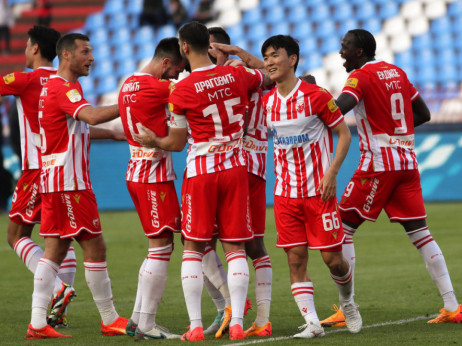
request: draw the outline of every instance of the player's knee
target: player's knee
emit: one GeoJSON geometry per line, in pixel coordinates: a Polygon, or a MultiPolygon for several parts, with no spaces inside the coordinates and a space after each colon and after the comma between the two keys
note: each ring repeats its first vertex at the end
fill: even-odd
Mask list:
{"type": "Polygon", "coordinates": [[[245,244],[246,254],[253,260],[267,255],[267,253],[263,240],[263,238],[255,238],[251,241],[250,241],[245,244]]]}
{"type": "Polygon", "coordinates": [[[30,237],[32,229],[32,227],[18,224],[10,220],[8,224],[7,239],[9,245],[13,248],[14,248],[14,244],[20,239],[24,237],[30,237]]]}

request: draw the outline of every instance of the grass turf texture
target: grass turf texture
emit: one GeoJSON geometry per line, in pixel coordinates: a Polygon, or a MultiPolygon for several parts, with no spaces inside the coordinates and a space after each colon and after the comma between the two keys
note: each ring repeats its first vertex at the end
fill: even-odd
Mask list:
{"type": "MultiPolygon", "coordinates": [[[[429,277],[419,253],[411,244],[400,225],[389,223],[383,213],[377,223],[366,222],[355,235],[356,253],[356,301],[360,306],[364,326],[371,326],[354,335],[346,331],[326,327],[327,337],[308,341],[312,344],[335,345],[406,345],[461,344],[462,324],[450,324],[429,325],[425,323],[444,306],[437,289],[429,277]],[[427,315],[426,319],[383,326],[373,326],[391,321],[410,320],[427,315]]],[[[105,337],[101,336],[99,315],[85,282],[80,246],[75,244],[78,266],[75,286],[78,295],[71,304],[68,312],[70,327],[58,331],[73,335],[72,339],[26,341],[26,332],[30,317],[31,296],[33,289],[32,275],[6,243],[7,216],[1,215],[0,226],[5,232],[0,248],[0,319],[2,326],[0,345],[39,344],[85,345],[104,344],[124,345],[133,343],[133,339],[127,336],[105,337]]],[[[121,316],[130,317],[135,298],[139,266],[147,253],[147,239],[142,235],[141,226],[136,212],[101,212],[101,219],[107,246],[107,258],[116,308],[121,316]]],[[[291,294],[288,270],[284,251],[275,247],[276,235],[272,208],[267,210],[267,233],[265,242],[270,255],[273,268],[273,287],[271,313],[273,328],[272,344],[306,345],[307,341],[287,338],[298,332],[297,327],[304,323],[291,294]]],[[[462,260],[460,255],[462,214],[462,203],[442,203],[438,204],[427,204],[428,222],[433,236],[444,253],[456,294],[462,303],[462,260]]],[[[180,280],[182,245],[178,234],[175,239],[175,248],[169,268],[169,276],[163,300],[158,309],[157,322],[178,334],[184,333],[189,323],[180,280]]],[[[310,251],[309,270],[315,289],[315,302],[320,319],[330,316],[332,303],[338,304],[338,292],[318,251],[310,251]]],[[[216,310],[208,294],[204,291],[202,305],[204,329],[212,322],[216,314],[216,310]]],[[[250,274],[249,297],[254,302],[254,307],[244,321],[246,329],[255,318],[256,310],[254,287],[254,269],[249,261],[250,274]]],[[[219,341],[207,336],[205,343],[219,345],[232,343],[227,336],[219,341]]],[[[38,226],[32,236],[43,247],[43,240],[38,237],[38,226]]],[[[181,344],[179,340],[160,340],[167,345],[181,344]]],[[[260,338],[252,337],[239,343],[264,341],[260,338]]],[[[219,257],[224,258],[220,248],[219,257]]]]}

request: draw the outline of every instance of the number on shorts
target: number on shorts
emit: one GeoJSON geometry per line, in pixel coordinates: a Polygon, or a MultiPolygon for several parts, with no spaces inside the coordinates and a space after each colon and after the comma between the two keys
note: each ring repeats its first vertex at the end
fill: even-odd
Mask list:
{"type": "Polygon", "coordinates": [[[322,214],[323,225],[325,231],[330,231],[334,229],[339,229],[340,227],[340,221],[337,215],[337,211],[335,211],[331,213],[326,213],[322,214]]]}
{"type": "Polygon", "coordinates": [[[350,196],[352,191],[353,191],[354,186],[354,182],[350,181],[347,186],[345,190],[344,197],[348,197],[350,196]]]}

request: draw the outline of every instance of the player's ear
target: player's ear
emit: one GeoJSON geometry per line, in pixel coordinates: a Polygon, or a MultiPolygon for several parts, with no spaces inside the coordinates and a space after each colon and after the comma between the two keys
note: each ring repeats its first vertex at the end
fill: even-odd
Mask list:
{"type": "Polygon", "coordinates": [[[32,45],[32,50],[34,55],[38,53],[39,51],[39,47],[38,43],[36,43],[32,45]]]}
{"type": "Polygon", "coordinates": [[[168,65],[171,61],[171,59],[169,58],[164,58],[162,61],[162,67],[167,67],[168,65]]]}
{"type": "Polygon", "coordinates": [[[295,54],[293,54],[289,56],[289,62],[291,67],[294,67],[297,61],[297,55],[295,54]]]}

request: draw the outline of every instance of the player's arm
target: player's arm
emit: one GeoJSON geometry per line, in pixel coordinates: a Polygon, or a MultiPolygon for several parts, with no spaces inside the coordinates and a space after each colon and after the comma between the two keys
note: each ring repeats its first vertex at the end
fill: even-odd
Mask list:
{"type": "Polygon", "coordinates": [[[171,119],[175,119],[176,120],[171,120],[170,125],[169,132],[168,136],[162,137],[157,136],[154,132],[147,128],[141,125],[139,130],[143,133],[134,134],[133,138],[144,147],[153,148],[158,148],[169,151],[173,151],[178,152],[183,150],[187,142],[188,131],[187,128],[186,118],[182,116],[172,113],[171,119]]]}
{"type": "Polygon", "coordinates": [[[326,201],[332,198],[336,195],[337,187],[337,182],[336,177],[345,158],[348,152],[351,141],[351,134],[349,129],[344,120],[342,120],[339,124],[331,129],[337,134],[338,138],[334,159],[331,165],[321,180],[318,191],[322,191],[321,200],[326,201]]]}
{"type": "Polygon", "coordinates": [[[357,103],[356,99],[351,95],[347,93],[343,92],[336,100],[335,102],[344,116],[346,114],[355,107],[357,103]]]}
{"type": "Polygon", "coordinates": [[[431,113],[422,97],[419,95],[412,103],[413,115],[414,123],[414,127],[416,127],[426,122],[430,121],[431,117],[431,113]]]}
{"type": "Polygon", "coordinates": [[[211,46],[215,49],[219,50],[226,54],[231,55],[237,55],[244,62],[246,66],[255,69],[259,69],[262,73],[264,77],[263,86],[267,86],[273,83],[269,77],[265,68],[264,67],[264,62],[260,59],[252,54],[237,46],[218,43],[211,43],[211,46]]]}
{"type": "Polygon", "coordinates": [[[124,132],[120,131],[111,130],[103,128],[91,126],[90,129],[90,138],[93,139],[110,139],[118,141],[124,141],[126,140],[126,136],[124,132]]]}
{"type": "Polygon", "coordinates": [[[97,107],[90,106],[84,107],[78,112],[77,117],[78,119],[83,121],[91,125],[95,125],[110,121],[118,117],[119,117],[119,110],[118,105],[113,105],[109,106],[105,106],[97,107]]]}

